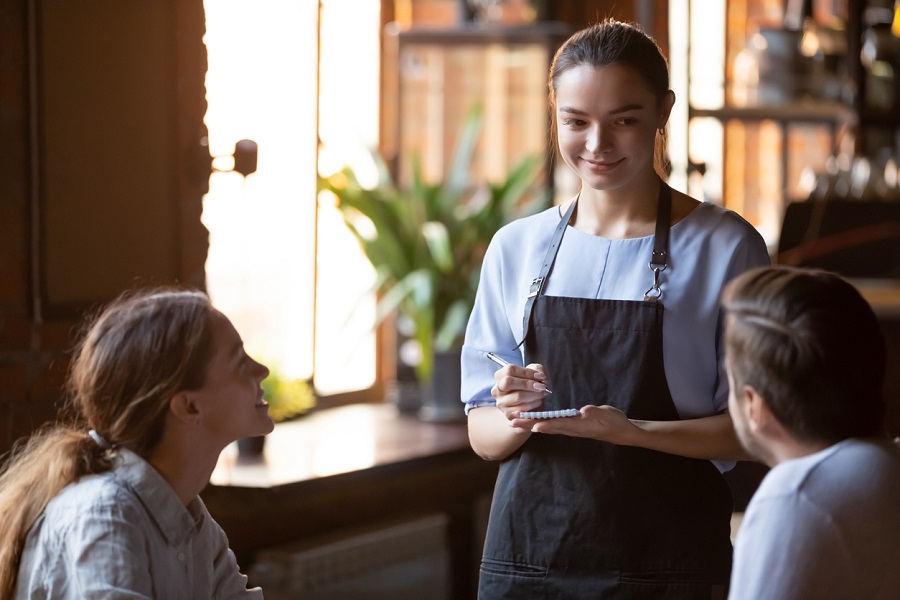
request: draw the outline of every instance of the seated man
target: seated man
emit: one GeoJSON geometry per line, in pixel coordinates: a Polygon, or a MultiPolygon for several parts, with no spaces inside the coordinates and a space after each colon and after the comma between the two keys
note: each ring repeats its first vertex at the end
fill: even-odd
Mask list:
{"type": "Polygon", "coordinates": [[[731,389],[729,408],[739,438],[746,451],[772,467],[749,504],[737,536],[729,599],[900,598],[900,452],[884,433],[882,388],[885,368],[885,343],[873,311],[852,285],[830,273],[779,267],[752,270],[736,278],[725,291],[726,329],[726,361],[731,389]]]}

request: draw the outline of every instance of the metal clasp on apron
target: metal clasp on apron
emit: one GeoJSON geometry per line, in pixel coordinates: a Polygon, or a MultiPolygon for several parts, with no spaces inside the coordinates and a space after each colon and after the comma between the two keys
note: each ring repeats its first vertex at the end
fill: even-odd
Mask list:
{"type": "Polygon", "coordinates": [[[645,292],[643,300],[654,302],[661,300],[662,292],[660,285],[660,273],[667,268],[667,262],[656,263],[656,259],[665,259],[665,251],[660,251],[654,250],[653,255],[653,260],[647,264],[654,275],[653,285],[645,292]]]}
{"type": "Polygon", "coordinates": [[[526,298],[532,298],[536,297],[539,293],[543,285],[544,277],[538,277],[532,280],[530,292],[526,298]]]}

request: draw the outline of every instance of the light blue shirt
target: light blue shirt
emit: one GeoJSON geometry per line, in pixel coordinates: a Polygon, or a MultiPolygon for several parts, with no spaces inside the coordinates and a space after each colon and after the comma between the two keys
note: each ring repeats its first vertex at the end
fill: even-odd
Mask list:
{"type": "Polygon", "coordinates": [[[737,534],[729,600],[797,600],[840,599],[897,600],[900,596],[900,451],[888,441],[879,442],[850,439],[811,455],[780,463],[768,472],[749,504],[737,534]]]}
{"type": "MultiPolygon", "coordinates": [[[[770,263],[765,243],[759,233],[737,214],[710,203],[702,203],[670,229],[668,268],[660,275],[664,306],[663,351],[666,377],[678,413],[683,420],[722,413],[727,410],[728,385],[724,370],[721,331],[720,295],[725,284],[743,271],[770,263]]],[[[496,234],[486,253],[474,308],[468,324],[462,354],[462,399],[467,407],[496,404],[490,393],[497,365],[486,358],[485,352],[493,352],[516,364],[524,364],[521,350],[513,350],[523,336],[523,310],[533,277],[537,277],[552,236],[561,216],[557,206],[507,225],[496,234]]],[[[591,235],[568,226],[545,288],[546,295],[598,299],[641,300],[654,281],[649,265],[654,236],[616,240],[591,235]]],[[[585,404],[604,404],[604,398],[585,399],[585,404]]]]}
{"type": "Polygon", "coordinates": [[[47,506],[28,533],[20,566],[16,599],[186,599],[263,598],[260,588],[246,590],[247,580],[240,572],[223,531],[212,518],[198,497],[185,507],[170,486],[152,466],[131,451],[119,450],[119,462],[113,471],[85,477],[63,489],[47,506]]]}

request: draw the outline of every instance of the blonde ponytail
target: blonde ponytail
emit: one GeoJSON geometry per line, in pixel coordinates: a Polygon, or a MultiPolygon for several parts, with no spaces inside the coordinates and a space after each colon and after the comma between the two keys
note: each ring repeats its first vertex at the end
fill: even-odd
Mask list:
{"type": "Polygon", "coordinates": [[[0,599],[12,598],[15,592],[22,550],[29,530],[51,500],[66,486],[86,474],[103,472],[111,469],[111,460],[108,452],[101,448],[88,436],[87,432],[57,425],[32,436],[8,458],[0,476],[0,543],[0,599]]]}

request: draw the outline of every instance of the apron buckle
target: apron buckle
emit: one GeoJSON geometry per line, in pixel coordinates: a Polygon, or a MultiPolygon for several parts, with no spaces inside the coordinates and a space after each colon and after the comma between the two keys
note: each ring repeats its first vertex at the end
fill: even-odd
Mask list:
{"type": "Polygon", "coordinates": [[[653,272],[654,276],[653,285],[644,293],[644,301],[648,301],[655,302],[661,300],[662,292],[660,285],[660,273],[667,268],[667,264],[658,265],[654,265],[651,261],[648,265],[653,272]]]}

